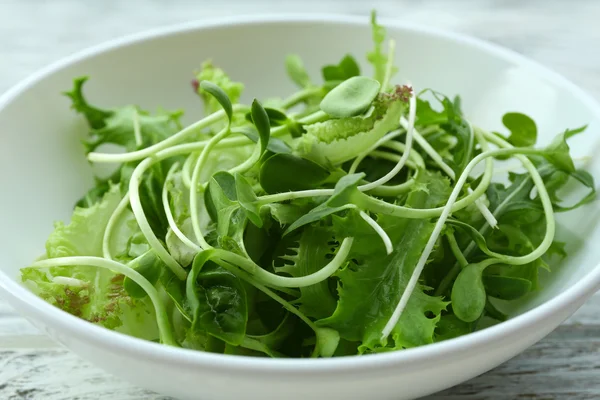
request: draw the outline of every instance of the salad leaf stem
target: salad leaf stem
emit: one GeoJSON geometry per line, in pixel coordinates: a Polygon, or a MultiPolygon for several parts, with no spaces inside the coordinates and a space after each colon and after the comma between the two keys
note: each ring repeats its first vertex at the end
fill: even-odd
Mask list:
{"type": "Polygon", "coordinates": [[[406,131],[403,129],[397,129],[387,134],[366,150],[358,155],[354,160],[349,169],[348,173],[351,174],[355,173],[359,166],[362,161],[374,151],[381,146],[388,142],[405,133],[406,131]]]}
{"type": "Polygon", "coordinates": [[[405,164],[411,152],[414,129],[416,110],[416,96],[412,95],[409,100],[409,117],[406,129],[406,133],[405,150],[395,167],[384,176],[372,182],[358,187],[359,191],[368,191],[378,187],[386,183],[390,180],[395,177],[405,164]]]}
{"type": "MultiPolygon", "coordinates": [[[[198,133],[205,128],[223,120],[227,115],[224,110],[220,110],[196,122],[160,142],[148,147],[133,152],[118,154],[109,154],[92,152],[88,154],[88,160],[92,162],[119,163],[134,161],[142,159],[151,156],[156,153],[169,147],[181,142],[188,137],[198,133]]],[[[249,106],[236,103],[233,107],[233,112],[246,112],[250,110],[249,106]]],[[[238,139],[236,143],[240,141],[238,139]]]]}
{"type": "Polygon", "coordinates": [[[173,177],[179,166],[179,163],[175,162],[171,167],[168,172],[163,186],[162,193],[162,199],[163,205],[169,226],[173,232],[179,239],[183,243],[191,249],[197,252],[201,251],[203,249],[195,243],[184,234],[179,228],[176,223],[170,206],[169,199],[169,195],[168,186],[173,179],[173,177]]]}
{"type": "Polygon", "coordinates": [[[352,246],[353,238],[345,238],[342,242],[338,251],[332,260],[325,266],[315,273],[300,277],[286,277],[274,274],[261,268],[249,259],[228,251],[220,249],[215,249],[215,256],[234,265],[238,266],[262,283],[268,286],[286,288],[297,288],[310,286],[320,282],[328,278],[338,270],[344,264],[352,246]]]}
{"type": "MultiPolygon", "coordinates": [[[[371,152],[370,157],[377,158],[398,163],[401,160],[402,156],[392,152],[379,150],[375,150],[371,152]]],[[[420,167],[412,161],[409,156],[409,160],[406,161],[405,165],[412,169],[416,170],[420,167]]],[[[385,185],[381,185],[380,187],[385,185]]]]}
{"type": "Polygon", "coordinates": [[[468,262],[461,250],[457,242],[453,231],[449,230],[446,234],[446,237],[451,250],[461,268],[467,267],[468,262]]]}
{"type": "Polygon", "coordinates": [[[143,144],[143,139],[141,133],[141,129],[139,119],[139,114],[136,108],[133,112],[133,131],[134,133],[136,146],[139,147],[143,144]]]}
{"type": "Polygon", "coordinates": [[[130,204],[129,191],[123,197],[109,219],[106,228],[104,232],[102,245],[103,257],[107,259],[112,260],[113,258],[111,252],[110,245],[112,233],[116,226],[122,214],[129,205],[130,204]]]}
{"type": "Polygon", "coordinates": [[[267,204],[280,202],[297,199],[311,197],[317,197],[330,196],[334,193],[334,189],[315,189],[311,190],[307,190],[279,193],[276,194],[259,196],[258,199],[258,204],[262,206],[267,204]]]}
{"type": "Polygon", "coordinates": [[[394,63],[396,43],[392,38],[388,42],[388,50],[386,67],[383,82],[381,82],[381,87],[382,91],[387,91],[388,87],[394,68],[394,63]]]}
{"type": "Polygon", "coordinates": [[[194,163],[196,162],[199,155],[199,153],[191,153],[186,159],[182,167],[182,180],[184,184],[188,189],[191,188],[191,184],[192,166],[196,164],[194,163]]]}
{"type": "MultiPolygon", "coordinates": [[[[455,180],[455,174],[453,169],[445,163],[443,159],[439,154],[419,132],[420,131],[414,130],[413,134],[414,138],[417,143],[434,162],[453,180],[455,180]]],[[[400,124],[404,129],[408,128],[409,124],[408,120],[403,116],[402,116],[400,120],[400,124]]]]}
{"type": "Polygon", "coordinates": [[[227,126],[212,138],[202,150],[193,170],[191,182],[190,197],[190,208],[193,231],[201,248],[206,249],[213,248],[206,241],[200,225],[200,219],[198,203],[198,196],[200,189],[199,184],[200,174],[205,164],[209,154],[219,141],[227,137],[231,132],[230,127],[227,126]]]}
{"type": "Polygon", "coordinates": [[[320,95],[324,93],[323,88],[319,87],[309,87],[295,93],[286,99],[280,104],[283,109],[288,109],[312,97],[320,95]]]}
{"type": "Polygon", "coordinates": [[[148,295],[153,305],[156,315],[156,320],[160,334],[160,338],[162,343],[172,346],[179,346],[173,335],[171,324],[166,310],[156,288],[143,276],[133,269],[118,262],[99,257],[87,256],[73,256],[48,259],[34,262],[30,267],[37,268],[46,268],[66,266],[86,266],[107,269],[121,274],[130,279],[140,286],[148,295]]]}
{"type": "Polygon", "coordinates": [[[372,218],[366,213],[360,210],[359,214],[363,220],[369,224],[379,236],[382,240],[386,249],[386,252],[389,256],[393,251],[393,245],[390,238],[382,227],[372,218]]]}

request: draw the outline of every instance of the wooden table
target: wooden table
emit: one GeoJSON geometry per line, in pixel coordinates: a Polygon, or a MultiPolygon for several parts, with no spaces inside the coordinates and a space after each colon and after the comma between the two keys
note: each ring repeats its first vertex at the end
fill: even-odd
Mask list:
{"type": "MultiPolygon", "coordinates": [[[[262,0],[182,1],[116,0],[88,1],[66,0],[0,0],[0,92],[41,67],[73,52],[109,39],[158,26],[225,15],[267,12],[332,12],[365,15],[374,7],[383,15],[465,33],[507,46],[555,69],[600,98],[600,31],[598,25],[600,2],[592,0],[474,1],[447,0],[407,1],[317,0],[287,1],[262,0]]],[[[600,399],[600,295],[596,295],[575,315],[544,340],[521,355],[488,373],[428,399],[581,399],[600,399]]],[[[74,400],[109,399],[113,400],[168,399],[134,387],[105,373],[39,335],[35,329],[0,300],[0,400],[42,399],[47,400],[74,400]]]]}

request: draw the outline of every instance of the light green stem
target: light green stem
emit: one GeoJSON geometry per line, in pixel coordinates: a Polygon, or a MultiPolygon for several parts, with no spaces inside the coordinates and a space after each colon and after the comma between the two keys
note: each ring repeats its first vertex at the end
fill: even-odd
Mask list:
{"type": "Polygon", "coordinates": [[[386,68],[384,78],[382,83],[381,81],[381,90],[386,92],[391,79],[394,63],[395,51],[396,43],[394,39],[390,39],[388,43],[388,50],[386,68]]]}
{"type": "Polygon", "coordinates": [[[200,174],[208,158],[209,154],[212,150],[220,141],[228,136],[231,133],[229,125],[210,140],[202,150],[194,168],[191,181],[190,198],[190,206],[192,226],[197,240],[201,248],[206,250],[212,248],[205,240],[200,224],[198,203],[199,185],[200,174]]]}
{"type": "Polygon", "coordinates": [[[111,253],[110,244],[112,233],[116,226],[122,214],[129,205],[129,192],[127,192],[124,197],[123,197],[110,217],[104,232],[102,244],[103,257],[107,259],[112,260],[112,255],[111,253]]]}
{"type": "Polygon", "coordinates": [[[323,89],[320,87],[310,87],[312,88],[307,88],[295,93],[283,101],[282,105],[281,105],[283,109],[288,109],[300,103],[313,96],[318,95],[323,93],[323,89]]]}
{"type": "Polygon", "coordinates": [[[203,142],[198,142],[179,145],[160,151],[152,157],[144,159],[134,170],[131,177],[129,187],[130,201],[131,207],[137,222],[144,236],[159,257],[173,272],[179,279],[185,280],[187,273],[183,268],[169,253],[155,235],[152,230],[142,207],[139,192],[139,187],[143,174],[153,165],[167,158],[200,150],[207,145],[203,142]]]}
{"type": "MultiPolygon", "coordinates": [[[[160,151],[168,148],[176,144],[181,142],[190,136],[198,133],[203,129],[224,119],[226,115],[224,111],[220,110],[187,127],[175,134],[158,143],[146,148],[132,152],[120,154],[106,154],[93,152],[88,154],[88,160],[92,162],[119,163],[134,161],[148,157],[160,151]]],[[[245,112],[250,110],[250,107],[246,105],[236,104],[233,107],[233,112],[245,112]]],[[[233,138],[227,145],[233,145],[243,143],[245,138],[233,138]]]]}
{"type": "Polygon", "coordinates": [[[451,250],[461,268],[463,268],[468,265],[468,261],[467,260],[461,251],[455,237],[454,232],[450,231],[449,230],[446,234],[447,239],[451,250]]]}
{"type": "MultiPolygon", "coordinates": [[[[392,170],[382,177],[370,183],[362,185],[357,188],[361,191],[368,191],[376,188],[386,183],[395,177],[404,166],[411,152],[416,112],[416,98],[413,94],[409,101],[409,117],[406,132],[405,150],[397,164],[396,164],[392,170]]],[[[390,51],[393,51],[394,46],[390,45],[390,51]]]]}
{"type": "Polygon", "coordinates": [[[202,250],[199,246],[188,238],[179,228],[176,223],[170,206],[169,197],[169,193],[168,186],[173,179],[173,177],[179,165],[176,161],[169,170],[165,180],[162,191],[162,200],[164,209],[167,219],[169,226],[173,232],[179,239],[183,243],[194,251],[198,252],[202,250]]]}
{"type": "Polygon", "coordinates": [[[249,259],[231,252],[220,249],[214,249],[215,258],[216,257],[235,265],[239,267],[267,286],[287,288],[299,288],[313,285],[327,279],[343,265],[351,249],[353,238],[345,238],[334,258],[325,266],[316,272],[302,277],[286,277],[274,274],[261,268],[249,259]]]}

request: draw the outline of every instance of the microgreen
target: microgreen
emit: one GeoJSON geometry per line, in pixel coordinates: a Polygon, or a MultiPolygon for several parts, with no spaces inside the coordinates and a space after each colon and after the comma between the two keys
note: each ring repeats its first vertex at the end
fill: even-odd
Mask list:
{"type": "Polygon", "coordinates": [[[462,111],[460,96],[450,97],[429,89],[418,92],[410,85],[395,81],[395,40],[386,41],[386,29],[371,17],[374,48],[366,55],[374,70],[373,78],[362,75],[358,62],[351,54],[321,68],[323,84],[312,82],[299,56],[290,54],[284,62],[288,74],[299,90],[274,99],[254,99],[251,104],[239,103],[244,86],[207,60],[195,75],[193,87],[203,101],[206,117],[182,129],[179,111],[151,113],[131,104],[104,110],[88,101],[82,91],[87,78],[75,78],[73,89],[65,93],[90,126],[82,148],[92,163],[118,163],[117,171],[108,178],[99,178],[75,207],[69,224],[57,223],[46,243],[44,258],[21,270],[24,284],[49,303],[90,322],[144,339],[197,350],[243,356],[294,357],[325,357],[377,353],[421,346],[467,334],[481,328],[483,320],[499,322],[511,317],[507,303],[520,300],[539,288],[538,269],[554,270],[555,259],[567,257],[568,246],[554,237],[559,228],[554,214],[581,207],[596,199],[595,183],[591,173],[576,167],[567,141],[586,128],[566,129],[544,148],[537,146],[537,124],[527,115],[512,111],[498,117],[509,133],[505,136],[474,126],[462,111]],[[515,158],[524,169],[509,171],[507,180],[497,173],[497,161],[515,158]],[[96,151],[105,142],[122,147],[125,153],[103,154],[96,151]]]}
{"type": "Polygon", "coordinates": [[[338,65],[327,65],[322,68],[322,76],[325,81],[336,82],[341,82],[356,76],[360,76],[360,70],[359,66],[357,62],[351,54],[347,54],[341,60],[338,65]]]}
{"type": "Polygon", "coordinates": [[[377,81],[368,77],[354,76],[344,81],[334,88],[325,96],[320,105],[321,109],[331,116],[338,118],[350,117],[358,115],[366,111],[379,93],[380,83],[377,81]]]}
{"type": "Polygon", "coordinates": [[[286,57],[285,61],[285,65],[287,73],[291,80],[299,87],[304,88],[311,86],[311,81],[309,76],[299,55],[291,54],[286,57]]]}
{"type": "Polygon", "coordinates": [[[277,193],[309,189],[323,182],[330,174],[328,170],[313,161],[290,154],[284,153],[279,153],[273,155],[263,162],[260,171],[260,186],[268,193],[277,193]]]}

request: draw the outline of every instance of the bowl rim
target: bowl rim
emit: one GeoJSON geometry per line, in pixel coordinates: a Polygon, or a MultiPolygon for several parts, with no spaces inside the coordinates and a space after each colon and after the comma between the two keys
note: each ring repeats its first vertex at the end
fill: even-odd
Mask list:
{"type": "MultiPolygon", "coordinates": [[[[573,305],[579,306],[600,287],[600,263],[579,281],[555,297],[524,313],[487,329],[449,340],[409,349],[379,354],[322,359],[276,359],[217,354],[168,346],[136,338],[100,327],[62,311],[38,297],[0,269],[0,290],[12,305],[48,325],[56,328],[57,332],[66,332],[78,339],[112,351],[174,365],[193,367],[207,367],[219,371],[236,371],[254,374],[320,373],[325,372],[345,373],[352,370],[362,370],[404,366],[415,368],[417,363],[431,362],[440,357],[475,349],[484,349],[489,344],[518,334],[520,330],[535,326],[539,322],[573,305]]],[[[367,17],[324,13],[314,14],[282,14],[278,13],[232,16],[192,21],[148,30],[110,40],[82,50],[59,60],[27,77],[0,96],[0,112],[23,92],[54,73],[79,61],[118,48],[167,36],[174,36],[196,31],[209,31],[215,28],[280,23],[332,23],[351,26],[368,26],[367,17]]],[[[600,121],[600,105],[595,99],[565,77],[514,51],[492,43],[462,34],[388,18],[380,18],[380,23],[387,27],[453,41],[519,65],[527,67],[571,93],[589,108],[590,112],[600,121]]]]}

